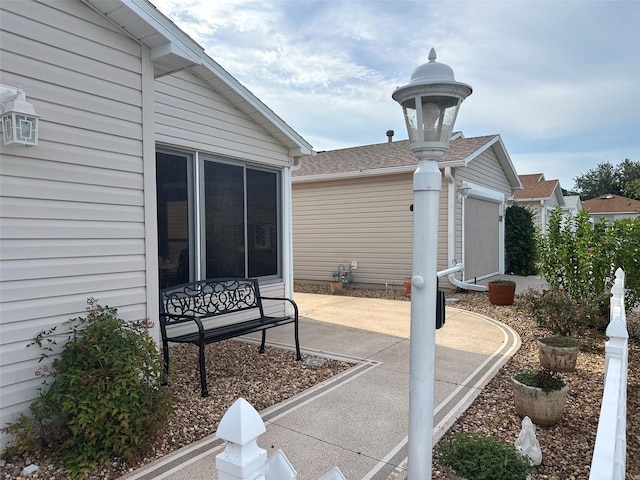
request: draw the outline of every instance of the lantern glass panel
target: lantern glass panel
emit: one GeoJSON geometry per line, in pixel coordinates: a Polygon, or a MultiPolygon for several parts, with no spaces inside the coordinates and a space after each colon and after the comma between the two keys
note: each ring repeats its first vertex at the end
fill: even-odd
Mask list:
{"type": "Polygon", "coordinates": [[[424,96],[421,98],[424,136],[424,141],[429,142],[448,142],[450,138],[455,122],[460,101],[459,98],[447,96],[424,96]]]}
{"type": "Polygon", "coordinates": [[[402,103],[403,111],[410,142],[414,143],[419,141],[418,131],[419,131],[417,111],[415,98],[412,97],[406,100],[402,103]]]}

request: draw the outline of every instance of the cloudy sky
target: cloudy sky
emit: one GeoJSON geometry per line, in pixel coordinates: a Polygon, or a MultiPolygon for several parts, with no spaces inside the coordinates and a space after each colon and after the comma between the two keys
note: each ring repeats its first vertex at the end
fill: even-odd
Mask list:
{"type": "Polygon", "coordinates": [[[206,49],[206,53],[226,69],[319,151],[386,142],[385,131],[395,130],[395,140],[408,138],[400,107],[390,96],[396,87],[407,84],[414,68],[426,62],[430,47],[436,47],[439,62],[452,66],[457,80],[471,85],[475,91],[461,106],[456,127],[468,137],[500,133],[518,173],[544,173],[547,179],[559,179],[563,188],[573,188],[574,178],[606,160],[616,165],[625,158],[640,162],[640,1],[533,1],[288,0],[151,0],[159,9],[206,49]]]}

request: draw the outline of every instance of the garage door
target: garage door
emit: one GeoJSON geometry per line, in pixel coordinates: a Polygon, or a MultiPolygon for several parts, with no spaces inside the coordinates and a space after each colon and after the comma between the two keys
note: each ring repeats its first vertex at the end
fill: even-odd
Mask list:
{"type": "Polygon", "coordinates": [[[470,196],[465,199],[464,208],[464,263],[465,269],[464,276],[465,280],[469,281],[475,278],[499,273],[500,249],[500,203],[470,196]]]}

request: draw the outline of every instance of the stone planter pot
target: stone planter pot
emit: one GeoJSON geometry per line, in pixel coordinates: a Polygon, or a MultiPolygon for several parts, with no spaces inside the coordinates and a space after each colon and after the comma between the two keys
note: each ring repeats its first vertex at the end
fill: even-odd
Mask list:
{"type": "Polygon", "coordinates": [[[514,401],[516,412],[522,417],[529,416],[533,423],[540,426],[549,426],[553,425],[559,421],[563,415],[566,402],[566,396],[569,389],[568,384],[560,389],[546,393],[541,388],[528,386],[512,378],[514,389],[514,401]]]}
{"type": "Polygon", "coordinates": [[[494,281],[488,283],[489,300],[492,305],[512,305],[514,301],[516,286],[515,282],[494,281]]]}
{"type": "Polygon", "coordinates": [[[539,353],[539,361],[542,368],[558,372],[574,371],[576,366],[577,359],[580,347],[579,345],[571,346],[557,346],[549,345],[542,340],[537,340],[537,342],[539,353]]]}

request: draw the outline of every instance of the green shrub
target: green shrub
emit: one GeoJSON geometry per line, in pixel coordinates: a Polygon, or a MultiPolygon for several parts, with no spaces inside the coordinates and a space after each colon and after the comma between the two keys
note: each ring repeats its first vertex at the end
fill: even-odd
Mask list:
{"type": "Polygon", "coordinates": [[[568,337],[573,336],[580,336],[586,329],[606,327],[607,317],[602,311],[609,298],[608,294],[604,293],[597,295],[573,297],[566,291],[555,285],[541,292],[530,288],[522,294],[520,298],[522,307],[529,313],[538,326],[550,330],[553,335],[568,337]]]}
{"type": "MultiPolygon", "coordinates": [[[[546,234],[539,237],[539,264],[540,275],[550,284],[568,292],[570,296],[578,301],[584,298],[597,298],[609,291],[617,268],[622,268],[626,275],[626,289],[625,304],[629,310],[640,305],[640,222],[632,219],[618,220],[610,224],[602,220],[594,225],[590,222],[588,212],[580,211],[576,218],[569,219],[563,218],[560,209],[556,206],[551,215],[546,234]]],[[[606,316],[608,311],[608,300],[601,303],[601,314],[606,316]]]]}
{"type": "MultiPolygon", "coordinates": [[[[25,419],[19,420],[25,424],[21,435],[19,431],[14,443],[24,450],[27,438],[36,432],[51,448],[60,453],[67,469],[75,476],[86,472],[114,456],[121,457],[133,462],[136,456],[152,445],[159,434],[171,410],[171,401],[167,390],[161,386],[162,365],[158,355],[156,344],[148,334],[148,321],[127,322],[118,318],[116,309],[98,305],[96,299],[88,299],[87,317],[79,317],[66,322],[68,339],[59,357],[54,359],[51,369],[52,382],[47,390],[43,388],[31,407],[32,426],[25,419]]],[[[32,342],[43,350],[42,358],[47,357],[58,336],[54,329],[38,334],[32,342]]]]}
{"type": "Polygon", "coordinates": [[[527,457],[518,452],[513,445],[492,437],[486,437],[473,434],[457,434],[442,442],[437,449],[439,461],[445,466],[451,469],[460,477],[471,480],[525,480],[533,470],[527,457]]]}
{"type": "Polygon", "coordinates": [[[507,209],[505,217],[505,267],[507,272],[525,276],[537,273],[536,262],[536,232],[533,220],[533,213],[527,208],[517,205],[513,205],[507,209]]]}

